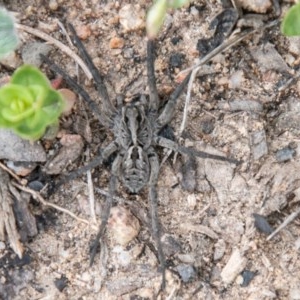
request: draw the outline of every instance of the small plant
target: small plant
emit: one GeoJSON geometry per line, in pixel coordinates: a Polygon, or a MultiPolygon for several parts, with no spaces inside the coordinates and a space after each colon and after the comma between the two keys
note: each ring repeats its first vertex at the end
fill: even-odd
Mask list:
{"type": "Polygon", "coordinates": [[[156,1],[149,10],[147,14],[146,25],[147,33],[150,38],[154,38],[158,33],[163,23],[168,9],[173,9],[180,8],[189,3],[189,0],[156,0],[156,1]]]}
{"type": "Polygon", "coordinates": [[[0,59],[4,58],[6,56],[15,49],[18,45],[19,41],[15,28],[14,23],[14,19],[9,12],[5,9],[0,7],[0,59]]]}
{"type": "Polygon", "coordinates": [[[57,123],[58,119],[64,108],[64,101],[60,93],[52,88],[49,81],[43,73],[33,66],[28,65],[24,65],[17,69],[12,76],[10,83],[0,88],[0,127],[12,129],[16,134],[25,139],[35,140],[40,138],[45,132],[47,126],[57,123]]]}
{"type": "Polygon", "coordinates": [[[284,35],[289,36],[299,36],[300,34],[300,2],[298,2],[290,8],[284,17],[282,22],[281,25],[281,31],[284,35]]]}

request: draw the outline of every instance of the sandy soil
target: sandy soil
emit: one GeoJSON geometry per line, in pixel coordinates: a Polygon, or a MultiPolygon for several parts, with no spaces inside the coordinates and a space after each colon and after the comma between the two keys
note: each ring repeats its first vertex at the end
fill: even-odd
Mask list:
{"type": "MultiPolygon", "coordinates": [[[[297,80],[282,88],[298,72],[300,47],[299,41],[281,36],[278,25],[254,33],[204,66],[194,83],[186,130],[183,134],[182,143],[200,150],[236,158],[243,161],[239,166],[226,162],[198,159],[193,163],[180,156],[174,165],[171,158],[162,165],[158,184],[159,214],[164,234],[163,239],[168,264],[167,287],[162,299],[300,299],[299,234],[299,223],[297,219],[270,240],[255,228],[253,213],[265,216],[271,227],[276,228],[292,213],[298,210],[300,179],[299,98],[300,86],[297,80]]],[[[125,247],[121,247],[114,236],[113,225],[109,226],[103,242],[101,256],[97,255],[95,264],[89,268],[89,247],[91,238],[96,234],[96,229],[52,209],[48,209],[31,200],[30,208],[37,217],[39,233],[25,243],[26,258],[17,263],[8,244],[1,244],[0,295],[3,299],[155,299],[160,283],[155,246],[145,222],[140,222],[141,228],[138,236],[125,247]]],[[[120,93],[128,98],[132,95],[146,92],[146,40],[144,16],[151,1],[141,1],[134,6],[128,1],[69,1],[59,0],[43,1],[35,0],[19,1],[3,1],[6,8],[18,13],[19,23],[41,30],[69,46],[65,36],[57,25],[57,21],[73,23],[98,68],[104,75],[112,100],[120,93]]],[[[156,74],[159,93],[164,100],[176,85],[176,75],[182,70],[194,64],[200,55],[196,48],[198,40],[213,36],[208,24],[223,9],[219,1],[192,1],[190,8],[169,13],[157,44],[156,74]]],[[[82,135],[84,142],[84,153],[67,170],[78,168],[112,139],[111,133],[105,131],[82,102],[75,107],[74,113],[61,121],[64,132],[82,135]]],[[[90,220],[86,176],[64,185],[49,201],[64,207],[85,219],[90,220]]],[[[147,219],[147,189],[137,196],[129,195],[120,184],[117,195],[125,206],[137,217],[147,219]]],[[[54,46],[48,56],[74,77],[77,73],[76,63],[54,46]]],[[[107,168],[98,168],[92,174],[94,187],[106,191],[110,175],[108,163],[107,168]]],[[[80,82],[100,106],[93,83],[80,71],[80,82]]],[[[176,116],[170,125],[178,132],[182,118],[185,94],[180,99],[176,116]]],[[[16,64],[23,62],[20,56],[22,47],[38,38],[21,31],[22,44],[16,58],[16,64]]],[[[59,139],[49,144],[43,141],[49,160],[60,143],[59,139]]],[[[106,199],[96,192],[98,212],[106,199]]],[[[271,14],[264,14],[265,20],[255,20],[254,24],[266,23],[273,18],[271,14]]],[[[11,74],[11,68],[0,66],[2,76],[11,74]]],[[[56,76],[43,66],[50,79],[56,76]]]]}

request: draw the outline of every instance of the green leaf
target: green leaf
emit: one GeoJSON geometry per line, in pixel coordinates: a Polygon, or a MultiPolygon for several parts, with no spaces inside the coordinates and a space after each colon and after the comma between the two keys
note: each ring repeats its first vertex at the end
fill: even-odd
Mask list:
{"type": "Polygon", "coordinates": [[[11,84],[5,86],[0,89],[0,125],[7,127],[7,126],[11,126],[16,122],[20,121],[32,114],[32,104],[34,100],[31,94],[25,87],[11,84]]]}
{"type": "Polygon", "coordinates": [[[154,38],[158,33],[164,21],[168,6],[167,5],[167,0],[158,0],[149,10],[147,14],[146,25],[147,33],[150,38],[154,38]]]}
{"type": "Polygon", "coordinates": [[[65,103],[61,94],[57,91],[51,88],[50,82],[48,80],[37,68],[26,65],[21,67],[13,74],[11,82],[0,89],[0,127],[10,128],[23,138],[32,140],[40,138],[44,134],[47,127],[48,126],[54,123],[58,123],[58,119],[63,110],[65,103]]]}
{"type": "Polygon", "coordinates": [[[46,76],[37,68],[30,65],[23,65],[15,71],[11,79],[11,83],[25,86],[36,85],[34,86],[39,85],[46,88],[50,88],[51,86],[50,82],[46,76]]]}
{"type": "Polygon", "coordinates": [[[17,47],[19,42],[17,34],[14,27],[14,20],[12,16],[4,8],[0,8],[0,59],[4,58],[7,55],[11,52],[17,47]]]}
{"type": "Polygon", "coordinates": [[[283,20],[281,24],[281,31],[284,35],[289,36],[299,36],[300,34],[300,2],[290,8],[286,15],[285,15],[283,20]]]}

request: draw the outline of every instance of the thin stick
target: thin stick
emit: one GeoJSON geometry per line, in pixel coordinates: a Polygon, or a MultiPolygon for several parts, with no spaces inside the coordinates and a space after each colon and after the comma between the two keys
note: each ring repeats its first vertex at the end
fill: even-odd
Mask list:
{"type": "Polygon", "coordinates": [[[290,214],[278,228],[274,231],[267,237],[267,241],[271,240],[277,233],[283,229],[297,217],[300,213],[300,207],[298,210],[290,214]]]}
{"type": "Polygon", "coordinates": [[[252,30],[236,36],[226,41],[219,46],[214,49],[204,57],[196,64],[193,66],[182,71],[177,75],[180,76],[180,74],[188,74],[192,71],[190,79],[189,78],[188,89],[185,104],[182,123],[181,124],[179,132],[179,136],[182,136],[181,135],[184,130],[186,126],[187,117],[187,113],[190,101],[191,95],[192,86],[196,76],[201,66],[209,61],[218,54],[223,52],[227,50],[241,41],[251,34],[263,29],[274,26],[278,23],[278,20],[273,21],[261,28],[254,29],[252,30]]]}
{"type": "Polygon", "coordinates": [[[36,29],[20,24],[15,24],[15,25],[17,29],[24,31],[40,38],[54,45],[69,56],[76,61],[78,65],[80,65],[82,69],[90,81],[93,78],[91,73],[86,65],[82,59],[73,51],[68,47],[62,43],[55,39],[49,35],[37,29],[36,29]]]}
{"type": "Polygon", "coordinates": [[[93,221],[95,224],[97,223],[95,209],[95,201],[94,190],[92,178],[90,169],[89,171],[88,169],[87,173],[87,177],[88,191],[89,199],[90,211],[91,217],[93,221]]]}
{"type": "Polygon", "coordinates": [[[27,180],[26,179],[22,179],[17,175],[13,172],[12,171],[12,170],[7,167],[2,163],[0,161],[0,167],[7,172],[16,180],[21,184],[23,185],[27,184],[27,180]]]}
{"type": "Polygon", "coordinates": [[[37,192],[31,189],[18,184],[16,182],[12,182],[13,185],[19,189],[26,192],[30,194],[41,203],[45,206],[51,207],[70,216],[79,222],[84,223],[90,226],[92,229],[97,230],[98,230],[98,226],[92,224],[87,220],[79,217],[70,211],[66,209],[54,204],[47,201],[37,192]]]}

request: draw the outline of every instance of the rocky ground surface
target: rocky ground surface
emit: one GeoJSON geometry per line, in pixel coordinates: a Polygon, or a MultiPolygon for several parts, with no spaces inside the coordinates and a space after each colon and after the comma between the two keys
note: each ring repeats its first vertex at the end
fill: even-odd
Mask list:
{"type": "MultiPolygon", "coordinates": [[[[129,195],[122,185],[118,186],[117,199],[102,246],[101,254],[97,254],[94,265],[89,268],[89,250],[91,238],[95,236],[110,176],[110,163],[92,171],[90,182],[83,176],[65,184],[53,195],[45,200],[64,208],[78,216],[80,220],[41,204],[41,199],[32,197],[11,183],[16,180],[1,167],[1,190],[2,211],[16,217],[21,241],[0,241],[0,299],[154,299],[158,297],[167,299],[300,299],[299,222],[297,218],[271,239],[266,239],[272,231],[299,210],[300,189],[300,138],[299,106],[300,83],[298,74],[300,47],[300,38],[285,38],[280,32],[278,24],[267,28],[263,27],[283,14],[291,4],[283,3],[280,8],[269,1],[242,1],[244,7],[237,23],[233,22],[236,35],[258,27],[259,29],[217,56],[201,68],[194,82],[186,127],[180,140],[185,146],[242,160],[238,166],[232,163],[198,158],[193,161],[179,155],[174,164],[172,156],[161,167],[158,185],[159,206],[158,210],[163,232],[163,244],[168,266],[166,291],[157,297],[161,279],[158,267],[156,247],[148,227],[148,214],[147,189],[136,195],[129,195]],[[91,181],[95,191],[96,223],[89,205],[91,181]],[[20,260],[11,248],[12,243],[15,251],[24,254],[20,260]]],[[[45,33],[75,51],[58,23],[72,23],[98,68],[105,76],[105,81],[112,99],[121,93],[127,101],[135,94],[147,92],[145,13],[152,1],[143,0],[136,4],[131,1],[95,1],[35,0],[19,1],[14,0],[1,3],[9,10],[14,12],[18,23],[45,33]]],[[[21,141],[2,129],[0,133],[0,158],[3,164],[27,180],[29,188],[38,189],[50,180],[63,173],[78,168],[87,162],[112,139],[112,135],[99,125],[96,117],[81,100],[77,98],[72,114],[61,117],[59,134],[53,139],[44,139],[34,144],[21,141]]],[[[218,1],[192,1],[189,7],[168,13],[164,26],[157,40],[157,59],[155,64],[158,88],[162,101],[166,99],[177,84],[179,72],[195,64],[220,37],[218,25],[215,34],[209,23],[226,8],[218,1]]],[[[2,81],[24,62],[40,64],[38,53],[45,53],[85,87],[93,99],[101,106],[92,82],[77,66],[76,61],[59,48],[20,26],[20,48],[0,66],[2,81]]],[[[180,97],[177,113],[171,124],[178,138],[185,98],[185,94],[180,97]]],[[[41,67],[51,80],[58,77],[43,63],[41,67]]],[[[5,225],[7,230],[14,227],[14,219],[10,221],[5,225]]],[[[161,158],[165,155],[162,150],[158,150],[161,158]]]]}

